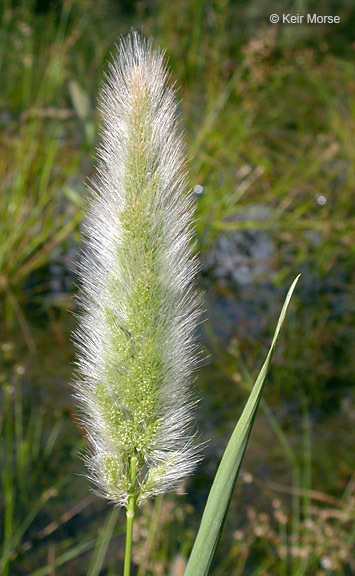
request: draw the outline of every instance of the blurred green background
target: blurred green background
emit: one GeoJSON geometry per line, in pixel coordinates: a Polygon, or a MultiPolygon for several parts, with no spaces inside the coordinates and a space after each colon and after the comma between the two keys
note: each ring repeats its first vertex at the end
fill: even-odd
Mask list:
{"type": "Polygon", "coordinates": [[[93,171],[99,119],[96,109],[97,91],[116,39],[135,26],[166,50],[179,95],[190,164],[190,180],[197,202],[196,226],[202,267],[200,282],[205,294],[205,319],[200,330],[205,359],[195,384],[200,400],[198,415],[201,438],[209,441],[197,473],[175,494],[158,498],[141,509],[135,527],[134,576],[182,576],[217,464],[266,352],[286,290],[297,273],[303,273],[279,344],[218,553],[213,576],[291,576],[350,575],[355,573],[354,408],[351,290],[354,266],[354,162],[353,125],[355,110],[353,53],[355,4],[350,1],[292,1],[288,3],[266,0],[246,2],[229,0],[78,0],[51,2],[44,0],[0,0],[0,181],[0,398],[0,574],[5,576],[116,575],[121,573],[125,515],[91,494],[78,453],[85,445],[73,413],[70,384],[74,357],[70,334],[74,324],[75,263],[79,255],[80,227],[85,207],[85,184],[93,171]],[[314,13],[341,16],[338,25],[272,25],[268,16],[287,12],[294,14],[314,13]]]}

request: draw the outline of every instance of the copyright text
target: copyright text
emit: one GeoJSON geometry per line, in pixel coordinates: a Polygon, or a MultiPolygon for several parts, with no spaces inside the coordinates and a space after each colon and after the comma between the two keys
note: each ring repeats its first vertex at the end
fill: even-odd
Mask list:
{"type": "Polygon", "coordinates": [[[271,23],[276,23],[280,22],[284,24],[299,24],[303,23],[310,24],[336,24],[340,23],[340,16],[333,16],[314,14],[306,14],[304,15],[287,13],[289,14],[283,14],[280,16],[276,14],[272,14],[269,19],[271,23]]]}

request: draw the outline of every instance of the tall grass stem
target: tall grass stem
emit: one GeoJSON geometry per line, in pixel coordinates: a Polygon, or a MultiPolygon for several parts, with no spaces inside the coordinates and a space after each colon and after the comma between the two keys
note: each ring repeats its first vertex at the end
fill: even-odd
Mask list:
{"type": "Polygon", "coordinates": [[[126,542],[125,547],[124,568],[124,572],[123,576],[130,576],[131,554],[132,546],[133,524],[135,512],[136,502],[135,483],[136,485],[136,476],[137,458],[132,456],[130,466],[130,476],[131,484],[129,492],[127,509],[126,512],[126,542]]]}

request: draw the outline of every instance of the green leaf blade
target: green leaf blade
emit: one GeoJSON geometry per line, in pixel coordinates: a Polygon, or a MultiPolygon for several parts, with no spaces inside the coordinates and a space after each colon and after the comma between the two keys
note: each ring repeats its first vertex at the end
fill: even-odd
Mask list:
{"type": "Polygon", "coordinates": [[[300,276],[297,276],[289,290],[282,308],[271,345],[268,354],[256,380],[245,407],[225,450],[210,491],[197,536],[185,572],[185,576],[207,576],[210,571],[215,554],[222,532],[224,523],[240,468],[252,429],[257,409],[260,402],[263,386],[268,373],[274,351],[286,314],[287,310],[295,288],[300,276]]]}

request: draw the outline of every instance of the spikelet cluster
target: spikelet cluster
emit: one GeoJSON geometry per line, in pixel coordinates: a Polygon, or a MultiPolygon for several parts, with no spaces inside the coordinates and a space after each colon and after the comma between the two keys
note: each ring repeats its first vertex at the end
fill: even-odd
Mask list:
{"type": "Polygon", "coordinates": [[[133,31],[119,46],[101,90],[100,99],[103,124],[95,179],[91,187],[89,216],[86,221],[86,243],[79,272],[81,282],[79,327],[76,333],[78,375],[75,386],[82,424],[88,437],[90,448],[87,461],[90,476],[103,496],[120,505],[127,505],[130,482],[130,459],[137,457],[136,493],[139,504],[152,495],[169,490],[194,469],[199,457],[192,428],[195,402],[191,393],[191,374],[196,361],[195,332],[198,315],[198,301],[195,288],[196,260],[192,256],[193,231],[192,227],[193,207],[192,195],[187,188],[184,148],[178,125],[177,103],[162,53],[153,49],[150,43],[133,31]]]}

